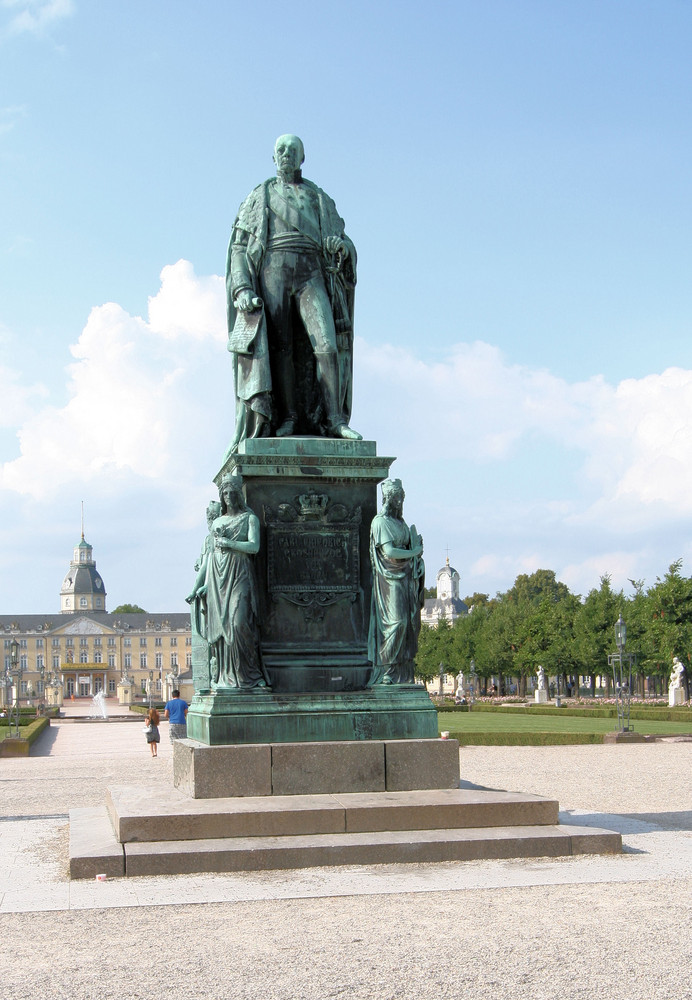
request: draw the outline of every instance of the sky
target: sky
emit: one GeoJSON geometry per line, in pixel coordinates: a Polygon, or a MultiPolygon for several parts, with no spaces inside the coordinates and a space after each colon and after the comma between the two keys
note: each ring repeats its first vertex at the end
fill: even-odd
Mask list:
{"type": "Polygon", "coordinates": [[[653,584],[677,558],[692,575],[692,129],[692,1],[682,0],[433,0],[417,3],[205,0],[0,0],[0,613],[54,613],[85,508],[85,532],[106,585],[109,609],[128,601],[151,611],[183,611],[205,530],[204,510],[233,429],[233,383],[226,343],[223,273],[228,239],[238,205],[255,185],[273,174],[272,149],[278,134],[296,132],[306,144],[304,174],[333,196],[358,252],[353,426],[389,457],[406,490],[405,516],[424,537],[428,586],[447,557],[461,575],[461,595],[507,591],[518,574],[549,568],[576,593],[586,595],[606,572],[628,594],[633,579],[653,584]]]}

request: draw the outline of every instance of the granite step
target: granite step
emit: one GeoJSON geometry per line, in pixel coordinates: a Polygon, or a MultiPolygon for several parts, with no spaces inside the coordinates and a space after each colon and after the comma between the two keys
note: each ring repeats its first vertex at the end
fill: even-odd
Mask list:
{"type": "Polygon", "coordinates": [[[456,829],[555,825],[558,821],[558,801],[521,793],[454,788],[391,792],[192,799],[173,789],[153,801],[150,790],[134,787],[113,787],[108,790],[106,803],[117,841],[124,844],[140,842],[201,840],[247,837],[271,837],[435,829],[456,829]]]}
{"type": "Polygon", "coordinates": [[[465,829],[443,829],[386,831],[277,837],[244,837],[191,841],[161,841],[154,843],[129,843],[124,846],[126,876],[293,869],[345,865],[365,865],[403,863],[426,863],[538,857],[568,857],[581,854],[613,854],[621,852],[620,834],[597,829],[573,826],[526,826],[465,829]]]}
{"type": "MultiPolygon", "coordinates": [[[[294,834],[254,836],[243,835],[237,825],[233,836],[187,839],[119,842],[105,806],[70,811],[70,873],[72,878],[92,878],[101,873],[111,876],[266,870],[340,865],[394,863],[418,863],[509,858],[549,857],[617,853],[623,848],[620,834],[594,828],[560,825],[555,822],[473,827],[434,827],[426,829],[356,829],[294,834]]],[[[314,826],[313,810],[305,803],[305,816],[297,812],[292,823],[307,820],[310,827],[314,826]]],[[[277,822],[277,811],[266,808],[263,820],[268,830],[277,822]]],[[[367,826],[380,821],[374,811],[366,809],[360,818],[367,826]]],[[[171,833],[170,818],[158,817],[159,832],[171,833]]],[[[513,792],[484,794],[496,797],[513,796],[513,792]]],[[[334,820],[333,809],[323,814],[334,820]]],[[[297,797],[290,796],[292,806],[297,797]]],[[[390,818],[396,817],[396,807],[390,818]]]]}

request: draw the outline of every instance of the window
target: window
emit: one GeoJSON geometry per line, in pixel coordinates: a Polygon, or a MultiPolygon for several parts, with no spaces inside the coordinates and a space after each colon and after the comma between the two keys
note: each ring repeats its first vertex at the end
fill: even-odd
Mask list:
{"type": "Polygon", "coordinates": [[[81,599],[80,597],[80,607],[85,608],[87,607],[87,599],[86,597],[82,597],[81,599]]]}
{"type": "Polygon", "coordinates": [[[52,646],[55,647],[59,647],[60,643],[60,642],[59,638],[53,638],[52,641],[52,646]]]}
{"type": "Polygon", "coordinates": [[[37,683],[37,692],[41,695],[43,694],[44,690],[44,683],[43,681],[39,679],[37,683]]]}
{"type": "Polygon", "coordinates": [[[142,694],[146,694],[147,692],[147,681],[144,679],[142,679],[141,684],[141,690],[142,694]]]}
{"type": "Polygon", "coordinates": [[[147,643],[147,641],[146,637],[140,637],[139,643],[140,647],[146,647],[147,643]]]}
{"type": "Polygon", "coordinates": [[[27,695],[28,685],[27,681],[21,681],[20,690],[20,691],[22,695],[27,695]]]}
{"type": "Polygon", "coordinates": [[[44,642],[42,638],[38,638],[37,640],[36,638],[36,649],[43,648],[44,644],[44,642]]]}
{"type": "Polygon", "coordinates": [[[81,648],[82,647],[87,647],[88,645],[88,639],[85,637],[81,637],[79,643],[81,648]]]}
{"type": "Polygon", "coordinates": [[[132,654],[128,653],[124,655],[124,666],[127,668],[131,667],[131,655],[132,654]]]}
{"type": "Polygon", "coordinates": [[[193,653],[190,652],[186,653],[186,667],[189,667],[188,668],[192,666],[192,654],[193,653]]]}
{"type": "Polygon", "coordinates": [[[20,658],[20,666],[22,670],[26,670],[28,666],[28,659],[27,655],[21,655],[20,658]]]}
{"type": "Polygon", "coordinates": [[[155,646],[159,646],[158,647],[162,646],[162,639],[160,636],[156,636],[158,637],[155,637],[155,646]]]}
{"type": "Polygon", "coordinates": [[[131,638],[127,637],[123,639],[123,643],[125,647],[131,647],[131,638]]]}
{"type": "Polygon", "coordinates": [[[94,656],[94,662],[98,664],[102,663],[102,655],[100,651],[95,651],[94,656]]]}
{"type": "Polygon", "coordinates": [[[142,668],[146,668],[147,666],[147,654],[145,653],[141,653],[140,656],[140,667],[142,668]]]}
{"type": "Polygon", "coordinates": [[[80,663],[88,663],[89,661],[88,651],[84,650],[85,651],[80,651],[80,655],[79,660],[80,663]]]}
{"type": "Polygon", "coordinates": [[[114,636],[109,636],[107,641],[107,645],[110,647],[114,647],[116,645],[116,641],[114,636]]]}
{"type": "Polygon", "coordinates": [[[37,657],[36,662],[36,666],[39,670],[44,667],[44,659],[43,655],[39,654],[37,657]]]}
{"type": "Polygon", "coordinates": [[[58,655],[53,655],[52,660],[52,665],[53,669],[59,669],[60,665],[60,656],[58,655]]]}
{"type": "Polygon", "coordinates": [[[109,679],[108,684],[108,689],[110,694],[112,694],[116,692],[116,681],[113,679],[109,679]]]}
{"type": "Polygon", "coordinates": [[[187,646],[191,646],[192,642],[191,641],[191,636],[187,636],[185,639],[185,645],[187,646]]]}
{"type": "Polygon", "coordinates": [[[72,637],[66,637],[65,643],[67,648],[68,647],[73,647],[74,645],[74,641],[72,637]]]}
{"type": "Polygon", "coordinates": [[[115,667],[115,654],[108,654],[108,666],[111,667],[115,667]]]}
{"type": "Polygon", "coordinates": [[[170,645],[173,647],[177,646],[177,637],[173,636],[171,637],[170,638],[170,645]]]}
{"type": "Polygon", "coordinates": [[[155,656],[155,666],[158,668],[162,668],[163,662],[162,663],[163,660],[162,653],[156,653],[155,656]]]}
{"type": "Polygon", "coordinates": [[[177,653],[171,653],[170,656],[170,663],[172,667],[178,665],[178,660],[177,653]]]}
{"type": "Polygon", "coordinates": [[[95,637],[94,640],[94,646],[99,647],[101,647],[102,643],[102,641],[101,637],[95,637]]]}
{"type": "Polygon", "coordinates": [[[27,639],[26,640],[25,638],[20,640],[20,647],[25,650],[28,646],[27,639]]]}

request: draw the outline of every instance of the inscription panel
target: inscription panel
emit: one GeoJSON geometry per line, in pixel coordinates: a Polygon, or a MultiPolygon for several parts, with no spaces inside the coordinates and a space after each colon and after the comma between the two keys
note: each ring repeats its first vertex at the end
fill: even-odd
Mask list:
{"type": "Polygon", "coordinates": [[[360,587],[358,527],[345,525],[291,525],[267,525],[268,579],[269,592],[292,593],[310,591],[319,591],[337,593],[355,593],[360,587]]]}

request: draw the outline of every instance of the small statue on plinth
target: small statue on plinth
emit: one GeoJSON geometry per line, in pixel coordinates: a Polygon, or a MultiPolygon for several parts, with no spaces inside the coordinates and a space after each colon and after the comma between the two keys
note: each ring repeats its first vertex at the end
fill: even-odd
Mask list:
{"type": "Polygon", "coordinates": [[[349,427],[352,391],[353,302],[356,279],[356,253],[333,201],[323,190],[302,177],[301,166],[306,156],[301,138],[288,134],[277,138],[273,157],[278,174],[256,187],[240,206],[229,245],[226,280],[228,309],[229,351],[233,354],[237,405],[235,433],[224,462],[246,438],[308,434],[359,440],[362,436],[349,427]]]}
{"type": "Polygon", "coordinates": [[[677,656],[673,656],[673,667],[669,684],[669,706],[673,707],[684,703],[685,699],[685,689],[684,684],[685,668],[677,656]]]}
{"type": "Polygon", "coordinates": [[[403,519],[404,490],[400,479],[386,479],[382,485],[383,508],[372,520],[370,537],[370,553],[373,575],[373,582],[368,652],[373,668],[370,684],[410,684],[414,682],[414,658],[417,651],[421,609],[424,601],[424,584],[423,541],[413,525],[409,527],[403,519]]]}
{"type": "Polygon", "coordinates": [[[535,702],[540,703],[548,703],[548,689],[546,677],[544,669],[542,665],[539,665],[536,671],[537,679],[537,686],[535,692],[535,702]]]}
{"type": "Polygon", "coordinates": [[[221,512],[211,521],[209,538],[204,550],[194,587],[187,600],[195,607],[199,604],[204,610],[200,618],[200,634],[208,641],[212,688],[217,690],[267,688],[269,683],[261,661],[257,593],[253,557],[259,550],[259,520],[243,499],[241,477],[226,475],[220,480],[221,512]]]}

